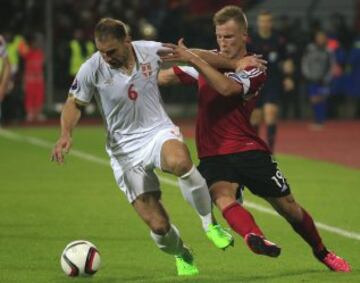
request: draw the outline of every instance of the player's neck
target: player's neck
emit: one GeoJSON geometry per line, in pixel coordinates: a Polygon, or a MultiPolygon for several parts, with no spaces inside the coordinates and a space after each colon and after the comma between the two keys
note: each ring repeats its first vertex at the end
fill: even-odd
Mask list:
{"type": "Polygon", "coordinates": [[[241,48],[235,57],[231,59],[240,59],[246,56],[247,52],[247,50],[244,46],[244,48],[241,48]]]}
{"type": "Polygon", "coordinates": [[[131,74],[136,63],[135,53],[134,52],[132,48],[131,48],[129,53],[129,57],[126,63],[123,67],[123,69],[127,74],[131,74]]]}

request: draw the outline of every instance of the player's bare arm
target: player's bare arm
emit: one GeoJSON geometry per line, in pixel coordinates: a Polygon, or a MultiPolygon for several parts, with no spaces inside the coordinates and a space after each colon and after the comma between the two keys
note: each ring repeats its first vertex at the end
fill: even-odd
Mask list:
{"type": "Polygon", "coordinates": [[[163,69],[159,71],[158,78],[158,85],[163,86],[177,84],[181,83],[180,82],[180,80],[172,68],[167,68],[169,69],[163,69]]]}
{"type": "Polygon", "coordinates": [[[3,58],[3,68],[1,72],[0,73],[0,102],[2,101],[7,91],[9,82],[11,77],[11,66],[8,57],[4,57],[6,58],[3,58]]]}
{"type": "MultiPolygon", "coordinates": [[[[267,61],[261,58],[263,56],[258,54],[246,56],[240,59],[231,59],[224,56],[218,53],[212,51],[199,49],[188,49],[193,53],[198,56],[209,64],[213,67],[219,69],[230,69],[240,71],[238,70],[243,70],[248,67],[254,67],[258,68],[264,72],[267,68],[267,61]]],[[[169,43],[164,43],[163,46],[167,48],[173,52],[166,51],[168,52],[159,54],[164,62],[169,61],[177,61],[177,53],[173,51],[177,48],[177,45],[169,43]]],[[[183,38],[179,40],[183,42],[183,38]]]]}
{"type": "MultiPolygon", "coordinates": [[[[183,42],[183,39],[180,39],[177,47],[173,51],[173,56],[174,60],[183,62],[188,63],[192,65],[202,73],[213,89],[214,88],[220,94],[224,96],[230,96],[243,93],[243,86],[230,79],[226,77],[189,49],[187,49],[183,42]]],[[[169,58],[170,56],[166,57],[169,58]]]]}
{"type": "Polygon", "coordinates": [[[243,70],[248,67],[255,67],[265,71],[267,68],[267,60],[262,59],[262,55],[250,55],[240,59],[239,60],[235,59],[230,59],[222,55],[208,50],[194,49],[190,49],[190,51],[197,55],[213,67],[219,69],[230,69],[240,71],[238,70],[243,70]]]}
{"type": "Polygon", "coordinates": [[[64,153],[68,153],[71,147],[72,143],[72,132],[79,120],[81,116],[81,103],[74,98],[73,96],[69,96],[66,102],[62,111],[61,118],[61,133],[60,137],[56,143],[52,152],[52,160],[60,164],[64,164],[64,153]]]}

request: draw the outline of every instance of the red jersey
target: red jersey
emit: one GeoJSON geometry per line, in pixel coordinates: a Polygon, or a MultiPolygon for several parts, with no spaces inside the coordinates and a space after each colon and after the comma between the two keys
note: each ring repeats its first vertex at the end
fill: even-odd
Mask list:
{"type": "MultiPolygon", "coordinates": [[[[247,101],[243,99],[242,94],[226,97],[221,95],[212,88],[201,74],[193,67],[178,66],[174,66],[173,70],[183,84],[198,84],[198,110],[196,128],[196,141],[199,158],[236,153],[253,150],[265,151],[271,153],[265,142],[257,136],[255,129],[250,125],[250,115],[256,105],[257,96],[255,95],[247,101]]],[[[244,91],[243,95],[253,94],[258,92],[266,79],[266,74],[258,69],[254,68],[250,68],[239,72],[229,72],[224,74],[242,85],[244,91]]]]}

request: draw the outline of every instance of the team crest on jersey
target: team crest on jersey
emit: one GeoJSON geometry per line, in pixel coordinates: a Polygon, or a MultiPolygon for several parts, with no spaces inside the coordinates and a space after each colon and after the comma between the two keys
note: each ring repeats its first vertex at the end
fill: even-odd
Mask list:
{"type": "Polygon", "coordinates": [[[143,77],[149,78],[152,74],[152,68],[150,63],[146,63],[144,64],[140,64],[140,66],[142,73],[145,76],[143,77]]]}

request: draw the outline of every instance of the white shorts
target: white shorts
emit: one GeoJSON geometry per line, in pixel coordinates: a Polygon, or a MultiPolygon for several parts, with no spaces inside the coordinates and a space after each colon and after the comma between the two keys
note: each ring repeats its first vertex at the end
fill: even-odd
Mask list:
{"type": "Polygon", "coordinates": [[[160,191],[160,184],[157,176],[154,172],[155,167],[161,169],[161,149],[164,142],[173,139],[184,141],[178,127],[171,127],[159,131],[137,154],[128,161],[126,166],[123,165],[123,155],[121,160],[115,155],[110,155],[111,166],[117,183],[119,187],[124,193],[131,204],[138,196],[147,192],[160,191]]]}

